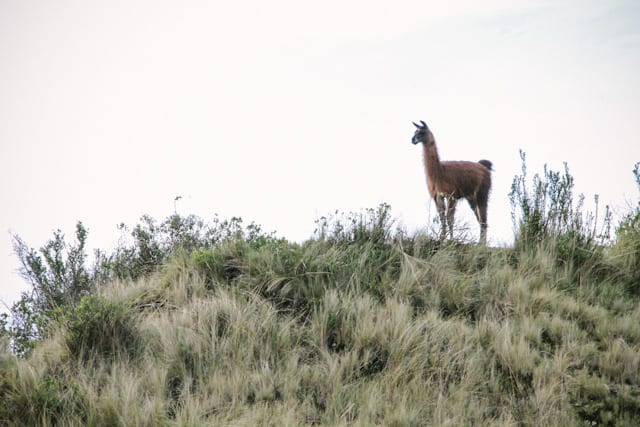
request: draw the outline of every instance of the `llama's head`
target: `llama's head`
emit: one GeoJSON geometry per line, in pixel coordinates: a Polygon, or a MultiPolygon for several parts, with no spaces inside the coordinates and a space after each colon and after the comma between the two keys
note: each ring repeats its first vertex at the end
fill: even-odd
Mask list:
{"type": "Polygon", "coordinates": [[[421,125],[412,122],[417,129],[416,130],[412,139],[412,144],[425,143],[427,144],[435,142],[433,136],[427,125],[424,121],[420,121],[421,125]]]}

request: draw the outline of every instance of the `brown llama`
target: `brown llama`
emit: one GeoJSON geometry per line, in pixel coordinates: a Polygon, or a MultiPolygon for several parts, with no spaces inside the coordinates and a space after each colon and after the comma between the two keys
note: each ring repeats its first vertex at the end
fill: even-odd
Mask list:
{"type": "Polygon", "coordinates": [[[481,160],[477,162],[465,161],[440,161],[437,150],[434,136],[424,121],[420,121],[421,125],[413,123],[417,129],[412,139],[412,144],[422,143],[427,181],[429,193],[435,202],[442,227],[441,236],[443,240],[446,236],[447,223],[451,238],[453,238],[453,225],[456,206],[458,199],[466,198],[480,225],[480,242],[486,242],[487,222],[487,212],[488,198],[491,186],[491,177],[492,163],[487,160],[481,160]]]}

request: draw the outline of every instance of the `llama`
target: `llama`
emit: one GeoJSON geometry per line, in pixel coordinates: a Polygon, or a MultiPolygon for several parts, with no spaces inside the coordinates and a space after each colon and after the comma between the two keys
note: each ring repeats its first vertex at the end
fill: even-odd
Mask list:
{"type": "Polygon", "coordinates": [[[485,243],[487,230],[487,210],[488,198],[491,186],[491,177],[492,163],[487,160],[481,160],[477,162],[465,161],[440,161],[437,150],[434,136],[424,121],[420,121],[421,125],[412,123],[417,128],[411,142],[415,145],[422,142],[428,190],[436,205],[442,227],[441,236],[443,240],[446,236],[447,223],[452,240],[453,238],[453,224],[457,201],[461,198],[466,198],[480,225],[480,242],[485,243]]]}

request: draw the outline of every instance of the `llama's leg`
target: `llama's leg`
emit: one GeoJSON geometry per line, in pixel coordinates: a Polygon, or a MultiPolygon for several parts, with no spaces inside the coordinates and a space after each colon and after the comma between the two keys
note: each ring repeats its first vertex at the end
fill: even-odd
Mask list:
{"type": "Polygon", "coordinates": [[[480,222],[480,218],[479,217],[477,208],[477,204],[475,200],[469,198],[467,200],[471,209],[473,212],[478,222],[480,222]]]}
{"type": "Polygon", "coordinates": [[[478,204],[476,211],[476,215],[480,224],[480,243],[486,243],[486,237],[488,224],[487,221],[487,204],[486,203],[482,204],[478,204]]]}
{"type": "Polygon", "coordinates": [[[454,217],[456,208],[457,200],[451,197],[447,199],[447,221],[449,229],[450,237],[453,241],[453,233],[454,217]]]}
{"type": "Polygon", "coordinates": [[[480,203],[473,199],[467,199],[472,210],[480,226],[480,241],[485,243],[486,239],[487,222],[486,219],[486,203],[484,203],[484,209],[480,203]]]}
{"type": "Polygon", "coordinates": [[[434,199],[439,216],[441,224],[441,235],[440,237],[443,241],[446,237],[446,224],[445,205],[445,201],[443,195],[437,194],[434,199]]]}

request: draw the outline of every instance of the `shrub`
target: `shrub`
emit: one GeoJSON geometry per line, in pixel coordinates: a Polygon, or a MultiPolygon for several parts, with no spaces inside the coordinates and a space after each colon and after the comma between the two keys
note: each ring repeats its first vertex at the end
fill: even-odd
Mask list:
{"type": "Polygon", "coordinates": [[[76,226],[76,242],[66,243],[64,234],[59,230],[55,231],[53,238],[38,250],[31,248],[17,235],[13,236],[14,250],[22,265],[21,274],[32,287],[31,292],[23,294],[21,298],[12,308],[11,324],[2,323],[4,333],[9,337],[12,349],[17,355],[26,356],[37,340],[46,335],[47,328],[52,319],[59,319],[70,309],[76,306],[83,296],[93,294],[100,285],[117,280],[134,280],[157,271],[172,256],[179,252],[191,253],[197,250],[217,247],[229,242],[237,242],[252,248],[259,248],[285,241],[270,233],[264,232],[261,227],[253,222],[245,226],[241,218],[235,216],[229,220],[222,220],[216,216],[208,223],[193,215],[184,217],[176,214],[159,223],[148,215],[143,216],[127,238],[128,227],[122,223],[118,227],[123,235],[116,249],[111,254],[96,249],[94,266],[87,265],[86,244],[88,231],[80,221],[76,226]]]}
{"type": "Polygon", "coordinates": [[[208,288],[213,288],[217,284],[228,284],[241,273],[237,261],[242,258],[246,250],[246,245],[242,242],[233,242],[221,247],[212,248],[195,251],[192,256],[192,262],[197,269],[206,277],[208,288]]]}
{"type": "Polygon", "coordinates": [[[512,211],[512,218],[515,234],[515,248],[519,251],[534,250],[542,244],[553,250],[559,264],[567,264],[578,268],[586,264],[590,267],[597,262],[601,256],[602,245],[608,241],[612,217],[609,207],[605,207],[605,214],[600,225],[598,219],[598,195],[594,196],[597,213],[583,212],[584,195],[580,194],[576,199],[573,192],[574,180],[565,162],[563,172],[548,169],[545,164],[542,176],[535,174],[532,180],[532,189],[527,182],[526,157],[524,151],[519,151],[522,162],[522,174],[514,177],[509,195],[512,211]],[[601,226],[600,233],[596,230],[601,226]]]}
{"type": "Polygon", "coordinates": [[[120,303],[110,302],[98,296],[89,296],[82,299],[79,305],[72,310],[65,318],[66,332],[66,343],[70,353],[75,359],[87,361],[96,356],[109,361],[121,356],[134,359],[142,353],[144,346],[143,340],[136,327],[136,320],[129,307],[120,303]]]}
{"type": "Polygon", "coordinates": [[[14,235],[14,250],[21,263],[20,275],[32,286],[31,292],[25,292],[12,308],[12,323],[9,329],[13,351],[20,355],[26,355],[33,346],[34,341],[45,335],[49,321],[59,317],[67,307],[75,305],[82,296],[92,292],[95,288],[91,275],[85,264],[86,257],[85,248],[88,231],[79,221],[76,225],[76,242],[68,245],[61,230],[54,231],[54,237],[38,250],[31,248],[18,236],[14,235]]]}
{"type": "MultiPolygon", "coordinates": [[[[635,207],[627,214],[622,219],[616,229],[616,239],[611,252],[611,256],[615,268],[621,281],[625,284],[629,292],[634,295],[640,295],[640,198],[635,207]]],[[[634,165],[633,174],[640,194],[640,162],[634,165]]]]}
{"type": "Polygon", "coordinates": [[[76,382],[67,380],[53,373],[48,373],[25,389],[17,384],[18,379],[14,377],[4,376],[0,379],[0,425],[13,425],[28,426],[43,425],[43,420],[47,420],[47,425],[66,425],[69,418],[83,419],[85,415],[84,399],[76,382]]]}
{"type": "MultiPolygon", "coordinates": [[[[362,212],[351,212],[348,214],[341,213],[337,211],[332,215],[322,217],[316,220],[316,228],[314,232],[315,236],[318,240],[341,244],[357,244],[372,243],[376,245],[384,245],[394,238],[394,234],[392,228],[394,221],[391,215],[391,205],[382,202],[377,208],[369,208],[362,212]]],[[[396,229],[396,234],[400,234],[400,229],[396,229]]]]}

